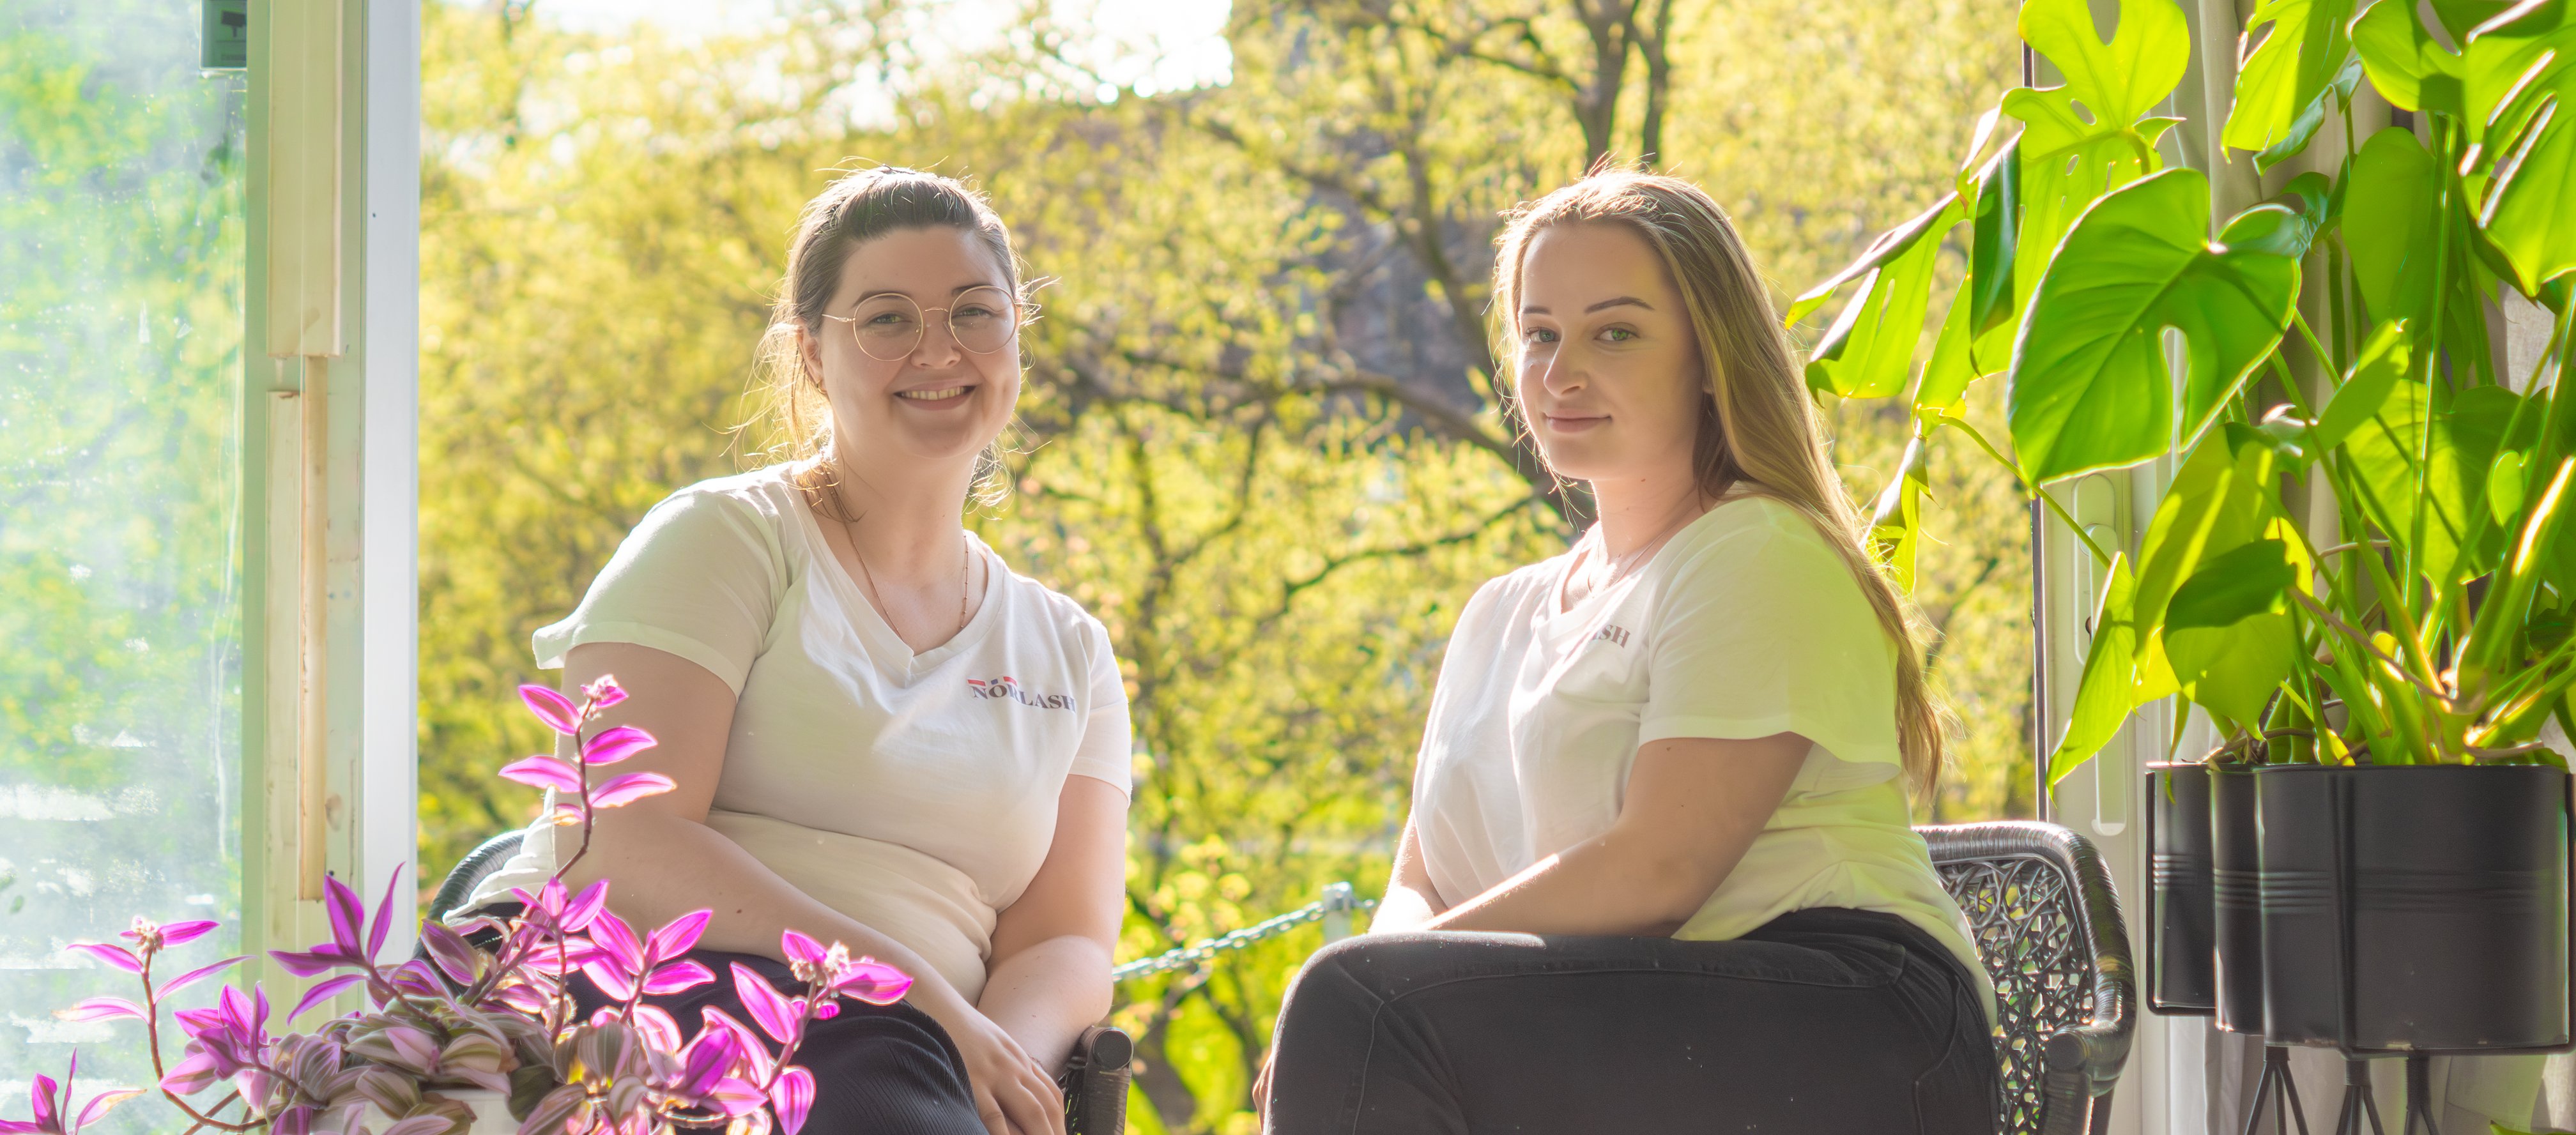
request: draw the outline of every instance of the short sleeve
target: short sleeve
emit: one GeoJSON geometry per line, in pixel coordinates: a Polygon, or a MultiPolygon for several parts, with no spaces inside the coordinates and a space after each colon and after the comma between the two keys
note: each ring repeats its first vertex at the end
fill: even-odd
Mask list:
{"type": "Polygon", "coordinates": [[[629,534],[571,615],[534,633],[532,644],[539,668],[559,668],[571,647],[598,642],[628,643],[661,650],[695,663],[723,680],[737,695],[768,634],[785,581],[775,529],[751,504],[720,492],[689,489],[658,503],[629,534]]]}
{"type": "Polygon", "coordinates": [[[1070,772],[1105,781],[1125,792],[1132,792],[1132,734],[1128,697],[1106,629],[1096,620],[1086,616],[1081,623],[1090,656],[1088,663],[1088,717],[1070,772]]]}
{"type": "Polygon", "coordinates": [[[1802,515],[1776,502],[1758,498],[1726,506],[1757,511],[1758,518],[1724,526],[1683,550],[1656,601],[1648,666],[1648,697],[1641,713],[1639,743],[1672,738],[1748,739],[1795,731],[1847,766],[1814,787],[1849,787],[1886,779],[1902,767],[1895,726],[1895,655],[1872,609],[1844,560],[1802,515]]]}

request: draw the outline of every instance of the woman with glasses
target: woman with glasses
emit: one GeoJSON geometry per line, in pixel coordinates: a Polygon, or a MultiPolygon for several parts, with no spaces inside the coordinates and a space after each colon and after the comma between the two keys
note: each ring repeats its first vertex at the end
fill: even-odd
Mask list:
{"type": "Polygon", "coordinates": [[[1519,414],[1549,469],[1590,486],[1600,519],[1567,553],[1490,580],[1459,613],[1429,710],[1409,816],[1372,932],[1319,952],[1295,980],[1278,1019],[1265,1129],[1280,1135],[1502,1132],[1994,1132],[1997,1097],[1991,990],[1966,926],[1909,823],[1906,789],[1931,790],[1942,742],[1902,598],[1867,553],[1761,276],[1720,208],[1682,180],[1611,168],[1514,212],[1499,248],[1494,293],[1519,414]]]}
{"type": "MultiPolygon", "coordinates": [[[[1121,918],[1130,737],[1125,690],[1104,627],[1072,601],[1016,573],[960,523],[964,504],[999,492],[995,445],[1020,393],[1021,280],[1007,229],[979,196],[947,177],[881,167],[843,176],[803,210],[765,349],[782,429],[803,457],[679,490],[644,516],[569,616],[534,635],[539,666],[560,667],[567,692],[610,673],[632,694],[602,719],[647,728],[660,742],[631,763],[672,776],[678,789],[602,815],[569,885],[610,877],[610,908],[645,926],[713,907],[697,956],[718,974],[741,962],[792,992],[780,934],[792,928],[898,967],[916,979],[905,1001],[881,1008],[852,1004],[816,1027],[798,1056],[819,1081],[808,1130],[1020,1135],[1062,1130],[1062,1098],[1052,1081],[1079,1033],[1109,1010],[1111,953],[1121,918]]],[[[519,860],[481,887],[469,910],[541,881],[555,866],[554,828],[538,825],[519,860]]],[[[748,1019],[725,980],[657,1000],[692,1034],[706,1005],[748,1019]]]]}

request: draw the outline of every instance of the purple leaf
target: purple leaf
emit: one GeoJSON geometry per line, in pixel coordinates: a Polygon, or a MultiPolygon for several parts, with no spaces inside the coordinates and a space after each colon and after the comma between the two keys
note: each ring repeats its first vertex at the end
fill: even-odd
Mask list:
{"type": "Polygon", "coordinates": [[[707,1095],[715,1106],[730,1116],[738,1117],[747,1115],[759,1109],[767,1100],[756,1083],[737,1077],[727,1077],[718,1081],[707,1095]]]}
{"type": "Polygon", "coordinates": [[[33,1109],[33,1119],[42,1128],[48,1130],[59,1130],[59,1114],[56,1103],[57,1084],[53,1079],[42,1074],[33,1076],[30,1092],[33,1109]]]}
{"type": "Polygon", "coordinates": [[[788,929],[782,932],[782,951],[789,962],[820,966],[825,962],[828,956],[826,949],[815,939],[794,929],[788,929]]]}
{"type": "Polygon", "coordinates": [[[472,947],[461,934],[434,920],[423,922],[420,931],[423,946],[433,962],[450,978],[461,984],[471,982],[476,975],[478,958],[472,947]]]}
{"type": "Polygon", "coordinates": [[[711,909],[701,909],[682,916],[652,933],[647,946],[648,956],[655,961],[673,959],[687,953],[700,938],[711,916],[711,909]]]}
{"type": "Polygon", "coordinates": [[[0,1135],[50,1135],[43,1128],[31,1121],[0,1120],[0,1135]]]}
{"type": "Polygon", "coordinates": [[[332,942],[342,954],[353,959],[360,958],[359,949],[364,928],[365,912],[363,902],[356,893],[334,875],[325,874],[325,905],[332,931],[332,942]]]}
{"type": "Polygon", "coordinates": [[[84,1022],[127,1018],[141,1020],[146,1016],[141,1007],[130,1001],[120,998],[103,996],[84,999],[65,1009],[55,1011],[54,1015],[59,1019],[71,1022],[84,1022]]]}
{"type": "Polygon", "coordinates": [[[612,912],[603,910],[594,917],[588,931],[593,944],[628,975],[639,974],[647,965],[641,946],[630,926],[612,912]]]}
{"type": "Polygon", "coordinates": [[[901,1000],[913,985],[913,979],[896,968],[863,957],[854,963],[832,987],[835,992],[872,1004],[885,1005],[901,1000]]]}
{"type": "Polygon", "coordinates": [[[311,951],[270,951],[269,956],[290,973],[296,976],[315,976],[351,962],[333,947],[326,945],[311,951]]]}
{"type": "Polygon", "coordinates": [[[194,940],[219,927],[220,923],[212,920],[193,920],[166,925],[161,928],[162,939],[165,947],[174,947],[194,940]]]}
{"type": "Polygon", "coordinates": [[[710,1006],[701,1006],[701,1016],[705,1028],[724,1031],[732,1036],[741,1062],[746,1065],[753,1078],[764,1082],[769,1079],[772,1062],[768,1050],[752,1028],[721,1009],[710,1006]]]}
{"type": "Polygon", "coordinates": [[[590,884],[564,904],[559,930],[565,933],[578,933],[586,930],[604,905],[608,893],[609,879],[602,878],[590,884]]]}
{"type": "Polygon", "coordinates": [[[619,703],[627,698],[627,693],[617,682],[613,675],[604,675],[583,687],[584,698],[596,709],[604,709],[619,703]]]}
{"type": "Polygon", "coordinates": [[[159,1082],[159,1087],[180,1095],[194,1095],[222,1079],[211,1053],[199,1052],[190,1055],[168,1071],[159,1082]]]}
{"type": "Polygon", "coordinates": [[[840,1006],[837,999],[825,999],[813,1003],[809,1009],[813,1017],[818,1020],[827,1020],[836,1017],[840,1011],[840,1006]]]}
{"type": "Polygon", "coordinates": [[[87,954],[129,973],[141,974],[142,970],[141,962],[129,951],[123,947],[109,943],[72,943],[66,950],[87,954]]]}
{"type": "Polygon", "coordinates": [[[589,740],[583,747],[583,760],[590,765],[608,765],[627,759],[636,753],[655,746],[659,743],[650,733],[632,725],[621,725],[606,730],[589,740]]]}
{"type": "MultiPolygon", "coordinates": [[[[445,993],[429,963],[416,958],[407,961],[387,974],[387,983],[397,990],[427,997],[437,997],[445,993]]],[[[371,991],[371,998],[378,998],[377,994],[371,991]]]]}
{"type": "Polygon", "coordinates": [[[729,963],[735,990],[743,1007],[772,1039],[783,1044],[793,1035],[801,1031],[794,1006],[758,973],[740,963],[729,963]]]}
{"type": "Polygon", "coordinates": [[[85,1105],[70,1129],[75,1132],[87,1126],[116,1106],[136,1096],[143,1094],[143,1090],[138,1088],[126,1088],[103,1092],[85,1105]]]}
{"type": "Polygon", "coordinates": [[[396,864],[390,874],[384,897],[376,911],[368,932],[366,956],[372,959],[380,952],[389,930],[396,889],[403,873],[403,864],[396,864]]]}
{"type": "Polygon", "coordinates": [[[656,967],[643,983],[643,991],[650,995],[665,995],[680,992],[715,980],[713,973],[702,964],[693,960],[684,959],[656,967]]]}
{"type": "Polygon", "coordinates": [[[497,772],[501,778],[539,788],[549,788],[564,792],[577,793],[582,789],[582,776],[570,765],[551,756],[533,755],[505,766],[497,772]]]}
{"type": "Polygon", "coordinates": [[[566,735],[577,735],[579,711],[568,699],[554,690],[540,685],[522,684],[519,688],[522,699],[536,716],[556,732],[566,735]]]}
{"type": "Polygon", "coordinates": [[[797,1135],[807,1117],[815,1095],[815,1082],[810,1070],[800,1066],[790,1066],[781,1070],[780,1076],[771,1089],[770,1099],[785,1135],[797,1135]]]}
{"type": "Polygon", "coordinates": [[[593,808],[613,808],[647,797],[671,791],[675,786],[674,780],[664,774],[652,772],[641,772],[621,775],[610,779],[591,792],[589,802],[593,808]]]}
{"type": "Polygon", "coordinates": [[[650,1004],[639,1004],[632,1013],[629,1022],[647,1041],[653,1049],[663,1052],[676,1052],[682,1049],[684,1043],[676,1021],[666,1009],[650,1004]]]}
{"type": "Polygon", "coordinates": [[[350,974],[320,982],[307,991],[285,1018],[289,1023],[309,1009],[320,1005],[339,992],[364,981],[364,975],[350,974]]]}
{"type": "Polygon", "coordinates": [[[609,1000],[621,1002],[632,999],[636,994],[635,974],[603,958],[595,957],[581,965],[581,972],[588,976],[609,1000]]]}
{"type": "Polygon", "coordinates": [[[162,985],[157,996],[165,998],[204,979],[220,972],[247,959],[247,956],[234,956],[188,972],[162,985]]]}
{"type": "MultiPolygon", "coordinates": [[[[672,1086],[673,1093],[692,1099],[701,1098],[736,1060],[740,1051],[738,1039],[730,1030],[707,1026],[680,1053],[682,1067],[672,1086]]],[[[704,1012],[717,1013],[721,1011],[710,1008],[704,1012]]]]}

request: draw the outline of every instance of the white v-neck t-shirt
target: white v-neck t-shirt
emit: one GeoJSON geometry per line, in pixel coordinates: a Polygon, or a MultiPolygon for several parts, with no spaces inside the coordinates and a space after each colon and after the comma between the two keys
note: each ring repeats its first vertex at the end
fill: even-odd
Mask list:
{"type": "MultiPolygon", "coordinates": [[[[1072,774],[1130,788],[1131,736],[1126,693],[1105,628],[1072,600],[1010,570],[970,532],[969,550],[985,564],[983,604],[951,641],[917,655],[890,628],[828,549],[816,520],[783,465],[691,485],[656,505],[627,537],[571,616],[534,633],[537,665],[555,669],[574,645],[625,642],[675,654],[717,675],[738,697],[708,824],[808,896],[914,949],[970,1002],[981,994],[997,916],[1019,898],[1051,848],[1060,791],[1072,774]]],[[[537,886],[555,867],[551,839],[531,837],[524,852],[478,891],[471,905],[507,899],[510,886],[537,886]]]]}
{"type": "Polygon", "coordinates": [[[1899,914],[1951,950],[1980,982],[1990,1014],[1994,999],[1964,916],[1940,884],[1921,836],[1911,830],[1897,736],[1894,649],[1841,557],[1800,510],[1767,496],[1739,495],[1684,526],[1635,574],[1560,610],[1559,595],[1572,552],[1487,582],[1463,609],[1447,647],[1417,764],[1412,813],[1426,866],[1442,903],[1453,906],[1493,888],[1540,860],[1607,831],[1618,816],[1639,746],[1674,738],[1753,739],[1793,731],[1813,743],[1788,793],[1739,863],[1674,937],[1695,940],[1733,939],[1795,909],[1841,907],[1899,914]]]}

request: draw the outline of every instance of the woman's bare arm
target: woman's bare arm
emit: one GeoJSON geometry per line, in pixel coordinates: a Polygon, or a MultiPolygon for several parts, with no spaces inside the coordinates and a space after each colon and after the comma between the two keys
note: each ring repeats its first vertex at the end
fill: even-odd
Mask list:
{"type": "Polygon", "coordinates": [[[1106,1016],[1112,1001],[1110,972],[1124,907],[1127,795],[1112,784],[1089,776],[1072,775],[1060,793],[1055,831],[1045,862],[1018,899],[1001,912],[996,926],[988,980],[977,1007],[1006,1031],[1050,1074],[1061,1068],[1079,1032],[1106,1016]]]}
{"type": "MultiPolygon", "coordinates": [[[[588,852],[565,878],[575,888],[602,877],[611,880],[609,906],[644,931],[702,907],[714,910],[699,946],[782,959],[781,932],[791,927],[826,942],[835,940],[913,976],[913,999],[927,1012],[943,1000],[964,1007],[965,1002],[915,951],[805,895],[706,823],[725,756],[736,699],[728,685],[702,667],[662,650],[630,644],[593,642],[569,650],[561,682],[569,694],[602,675],[613,674],[630,696],[601,714],[604,725],[632,724],[652,734],[659,743],[617,766],[615,772],[656,771],[673,778],[675,790],[598,813],[588,852]]],[[[556,828],[558,862],[573,856],[578,828],[556,828]]]]}
{"type": "Polygon", "coordinates": [[[1370,925],[1370,933],[1419,930],[1447,909],[1440,901],[1425,864],[1414,819],[1409,816],[1403,830],[1388,884],[1370,925]]]}
{"type": "Polygon", "coordinates": [[[1803,736],[1785,733],[1753,740],[1671,739],[1641,745],[1627,783],[1621,813],[1608,831],[1540,861],[1510,879],[1428,921],[1426,929],[1610,935],[1669,935],[1680,929],[1733,870],[1786,795],[1811,745],[1803,736]]]}

